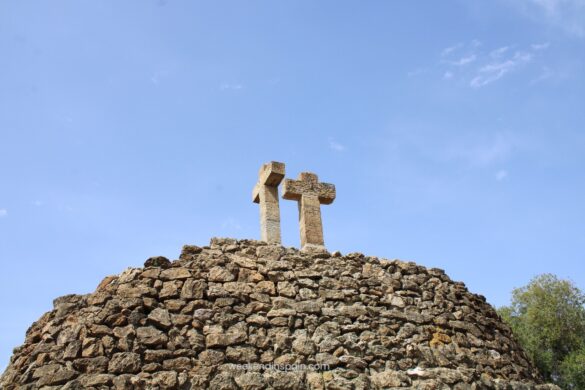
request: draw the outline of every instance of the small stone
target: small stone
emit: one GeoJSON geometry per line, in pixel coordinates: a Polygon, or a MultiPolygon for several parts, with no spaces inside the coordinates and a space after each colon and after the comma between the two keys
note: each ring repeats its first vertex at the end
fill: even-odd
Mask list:
{"type": "Polygon", "coordinates": [[[178,358],[166,360],[163,363],[163,368],[166,370],[170,370],[179,372],[180,371],[189,371],[192,367],[190,359],[187,357],[180,357],[178,358]]]}
{"type": "Polygon", "coordinates": [[[207,388],[210,390],[238,390],[238,387],[235,382],[231,374],[226,372],[224,373],[220,373],[214,377],[210,382],[207,388]]]}
{"type": "Polygon", "coordinates": [[[63,384],[68,381],[72,379],[78,375],[78,373],[70,368],[63,367],[54,372],[40,377],[37,382],[37,386],[41,387],[46,386],[54,386],[63,384]]]}
{"type": "Polygon", "coordinates": [[[255,315],[257,314],[249,316],[246,320],[246,322],[257,325],[262,326],[266,325],[268,323],[268,319],[263,315],[255,315]]]}
{"type": "Polygon", "coordinates": [[[163,299],[174,298],[175,298],[179,297],[181,290],[182,282],[178,280],[174,280],[172,281],[167,281],[163,283],[161,291],[159,293],[159,297],[163,299]]]}
{"type": "Polygon", "coordinates": [[[296,290],[293,284],[289,282],[278,282],[278,293],[283,296],[289,297],[293,297],[296,296],[296,290]]]}
{"type": "Polygon", "coordinates": [[[403,373],[397,371],[391,370],[386,370],[378,373],[374,373],[371,377],[373,384],[381,388],[394,387],[398,387],[402,386],[403,381],[408,381],[409,384],[409,378],[403,373]]]}
{"type": "Polygon", "coordinates": [[[87,337],[82,340],[82,351],[81,353],[82,357],[94,357],[98,356],[103,355],[103,347],[100,340],[96,338],[87,337]]]}
{"type": "Polygon", "coordinates": [[[94,336],[101,336],[113,334],[111,330],[108,326],[104,325],[92,324],[89,328],[88,333],[89,335],[94,336]]]}
{"type": "Polygon", "coordinates": [[[162,371],[153,373],[152,378],[152,385],[159,386],[164,389],[168,389],[173,388],[177,385],[177,372],[173,371],[162,371]]]}
{"type": "Polygon", "coordinates": [[[270,310],[267,314],[267,317],[286,317],[297,314],[296,313],[296,311],[292,309],[272,309],[274,310],[270,310]]]}
{"type": "Polygon", "coordinates": [[[318,372],[308,372],[306,376],[306,378],[307,384],[309,389],[314,390],[323,390],[325,389],[324,385],[323,374],[322,374],[318,372]]]}
{"type": "Polygon", "coordinates": [[[77,340],[74,340],[69,343],[66,347],[63,354],[63,359],[68,360],[74,359],[78,357],[80,353],[81,347],[81,341],[77,340]]]}
{"type": "Polygon", "coordinates": [[[321,313],[323,306],[323,302],[320,300],[310,300],[306,301],[300,301],[295,303],[294,306],[295,310],[301,313],[316,313],[314,314],[321,313]]]}
{"type": "Polygon", "coordinates": [[[150,279],[158,279],[160,275],[161,269],[159,268],[147,268],[143,270],[140,276],[141,278],[150,279]]]}
{"type": "Polygon", "coordinates": [[[368,314],[367,308],[364,305],[360,304],[353,304],[355,305],[347,306],[342,306],[338,309],[341,315],[343,315],[353,319],[368,314]]]}
{"type": "Polygon", "coordinates": [[[235,280],[235,276],[230,272],[226,269],[222,267],[217,266],[212,268],[211,268],[208,275],[208,280],[214,282],[228,282],[233,281],[235,280]]]}
{"type": "Polygon", "coordinates": [[[91,374],[89,375],[80,376],[79,380],[80,384],[85,387],[84,388],[100,386],[106,386],[112,383],[112,378],[113,380],[114,375],[108,374],[91,374]]]}
{"type": "Polygon", "coordinates": [[[302,300],[309,300],[317,298],[317,294],[311,289],[307,288],[301,288],[299,291],[299,295],[302,300]]]}
{"type": "MultiPolygon", "coordinates": [[[[233,256],[232,258],[233,262],[242,268],[251,269],[256,269],[257,265],[256,261],[252,259],[246,257],[238,256],[233,256]]],[[[254,253],[255,255],[255,250],[254,253]]]]}
{"type": "Polygon", "coordinates": [[[365,360],[358,357],[348,355],[344,355],[339,357],[339,361],[345,365],[348,369],[358,370],[362,370],[366,368],[368,364],[365,360]]]}
{"type": "Polygon", "coordinates": [[[302,355],[308,356],[313,354],[316,349],[314,342],[309,338],[305,336],[301,336],[293,340],[292,347],[293,351],[302,355]]]}
{"type": "Polygon", "coordinates": [[[180,257],[181,260],[190,260],[196,255],[202,252],[203,249],[201,247],[193,245],[184,245],[182,249],[182,251],[180,257]]]}
{"type": "Polygon", "coordinates": [[[223,285],[224,289],[232,296],[238,296],[242,294],[244,295],[248,295],[252,293],[252,285],[248,283],[240,282],[225,282],[223,285]]]}
{"type": "Polygon", "coordinates": [[[168,329],[172,325],[169,312],[167,310],[159,308],[155,308],[147,317],[148,321],[158,327],[164,329],[168,329]]]}
{"type": "Polygon", "coordinates": [[[245,341],[247,337],[246,333],[239,331],[233,331],[235,332],[222,333],[218,333],[208,334],[206,337],[206,347],[214,347],[219,346],[223,347],[236,344],[241,343],[245,341]]]}
{"type": "Polygon", "coordinates": [[[141,364],[140,355],[130,352],[120,352],[114,354],[108,366],[108,372],[117,374],[121,373],[135,373],[140,371],[141,364]]]}
{"type": "Polygon", "coordinates": [[[451,343],[451,338],[449,335],[439,332],[434,332],[433,335],[432,340],[428,344],[432,347],[438,347],[438,346],[446,344],[451,343]]]}
{"type": "Polygon", "coordinates": [[[118,279],[118,276],[113,276],[109,275],[111,276],[106,276],[98,285],[95,291],[97,292],[103,290],[104,290],[111,284],[118,279]]]}
{"type": "Polygon", "coordinates": [[[329,353],[317,353],[315,357],[316,363],[330,368],[336,368],[339,363],[339,359],[333,355],[329,353]]]}
{"type": "Polygon", "coordinates": [[[405,303],[403,299],[399,296],[393,295],[390,300],[390,304],[397,307],[402,308],[404,308],[405,307],[405,303]]]}
{"type": "Polygon", "coordinates": [[[228,346],[226,352],[226,357],[229,361],[242,364],[255,362],[258,358],[256,351],[256,348],[252,347],[237,346],[235,347],[228,346]]]}
{"type": "Polygon", "coordinates": [[[256,292],[261,293],[263,293],[271,295],[275,295],[276,291],[274,283],[271,281],[262,281],[256,284],[256,292]]]}
{"type": "Polygon", "coordinates": [[[102,373],[106,371],[108,364],[108,359],[104,356],[100,356],[93,358],[79,358],[73,361],[73,367],[77,370],[84,373],[102,373]]]}
{"type": "Polygon", "coordinates": [[[222,351],[212,349],[208,349],[203,351],[199,355],[199,360],[203,365],[207,365],[211,366],[220,364],[224,361],[225,355],[222,351]]]}
{"type": "Polygon", "coordinates": [[[137,279],[138,276],[140,275],[141,271],[140,269],[130,267],[126,269],[119,275],[118,279],[118,283],[122,284],[125,283],[129,283],[137,279]]]}
{"type": "Polygon", "coordinates": [[[196,309],[193,314],[193,318],[198,319],[196,320],[204,321],[208,320],[212,318],[214,314],[214,311],[209,309],[196,309]]]}
{"type": "Polygon", "coordinates": [[[146,260],[144,264],[144,267],[155,267],[166,268],[170,267],[171,263],[170,260],[165,257],[161,256],[154,256],[156,257],[151,257],[146,260]]]}
{"type": "Polygon", "coordinates": [[[169,268],[161,272],[160,278],[163,280],[167,280],[186,279],[190,277],[191,277],[191,273],[189,269],[185,268],[169,268]]]}
{"type": "Polygon", "coordinates": [[[183,300],[179,299],[169,299],[164,301],[164,307],[170,312],[179,312],[186,304],[187,303],[183,300]]]}
{"type": "MultiPolygon", "coordinates": [[[[293,389],[300,390],[305,388],[304,382],[304,378],[305,374],[303,371],[284,371],[272,370],[264,373],[264,377],[267,383],[269,383],[273,389],[284,390],[293,389]]],[[[344,388],[350,388],[349,386],[344,388]]]]}
{"type": "Polygon", "coordinates": [[[136,333],[138,341],[143,344],[147,346],[161,346],[167,343],[168,337],[164,333],[152,326],[145,327],[141,327],[137,328],[136,333]]]}
{"type": "Polygon", "coordinates": [[[243,282],[247,282],[254,283],[259,282],[264,280],[264,276],[260,273],[257,271],[245,268],[240,268],[238,276],[238,281],[243,282]]]}
{"type": "Polygon", "coordinates": [[[160,362],[171,357],[172,357],[173,353],[172,351],[164,349],[160,350],[148,350],[144,351],[144,360],[147,362],[160,362]]]}
{"type": "Polygon", "coordinates": [[[118,286],[117,293],[120,297],[126,299],[137,298],[141,298],[145,296],[155,296],[157,293],[156,289],[143,285],[132,286],[131,284],[122,284],[118,286]]]}
{"type": "Polygon", "coordinates": [[[33,373],[33,378],[39,378],[51,375],[55,373],[60,369],[62,368],[62,366],[58,364],[48,364],[35,369],[33,373]]]}
{"type": "Polygon", "coordinates": [[[264,379],[263,375],[257,372],[247,372],[242,375],[236,376],[235,380],[238,386],[243,390],[258,390],[266,388],[266,383],[264,379]]]}
{"type": "Polygon", "coordinates": [[[182,299],[200,299],[204,297],[204,293],[207,288],[207,283],[202,280],[188,279],[184,282],[180,295],[182,299]]]}

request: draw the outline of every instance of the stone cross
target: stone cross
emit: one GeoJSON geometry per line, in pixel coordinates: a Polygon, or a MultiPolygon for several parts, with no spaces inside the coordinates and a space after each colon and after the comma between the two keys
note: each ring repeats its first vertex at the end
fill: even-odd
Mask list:
{"type": "Polygon", "coordinates": [[[299,175],[298,180],[285,179],[283,185],[283,198],[289,200],[298,200],[301,241],[301,250],[308,246],[313,246],[324,247],[323,231],[320,207],[321,204],[331,204],[334,200],[336,196],[335,185],[327,183],[319,183],[317,175],[309,172],[304,172],[299,175]]]}
{"type": "Polygon", "coordinates": [[[278,190],[278,186],[284,177],[285,173],[285,164],[278,162],[270,162],[263,165],[259,171],[259,179],[253,190],[253,203],[259,203],[260,207],[261,240],[270,243],[281,244],[280,217],[278,190]]]}

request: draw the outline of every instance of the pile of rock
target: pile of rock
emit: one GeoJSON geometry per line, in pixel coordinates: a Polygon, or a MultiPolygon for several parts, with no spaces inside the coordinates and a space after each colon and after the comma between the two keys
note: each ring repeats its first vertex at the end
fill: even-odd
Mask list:
{"type": "Polygon", "coordinates": [[[0,379],[0,389],[144,388],[189,389],[373,389],[411,387],[423,389],[459,388],[556,389],[551,385],[544,385],[507,327],[483,297],[469,293],[463,284],[451,281],[442,270],[425,268],[412,263],[384,260],[355,253],[344,256],[323,251],[305,252],[257,241],[225,239],[213,239],[209,247],[185,246],[179,260],[171,262],[161,257],[149,259],[143,268],[130,268],[119,275],[105,278],[93,294],[65,296],[54,300],[54,310],[42,316],[27,332],[25,344],[15,349],[9,366],[0,379]]]}

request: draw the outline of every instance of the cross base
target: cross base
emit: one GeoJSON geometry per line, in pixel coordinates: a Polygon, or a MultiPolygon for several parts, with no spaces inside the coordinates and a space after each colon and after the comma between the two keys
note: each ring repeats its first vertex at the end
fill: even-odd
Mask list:
{"type": "Polygon", "coordinates": [[[301,248],[301,252],[313,254],[320,254],[329,255],[329,253],[325,247],[324,245],[320,245],[308,243],[307,243],[301,248]]]}

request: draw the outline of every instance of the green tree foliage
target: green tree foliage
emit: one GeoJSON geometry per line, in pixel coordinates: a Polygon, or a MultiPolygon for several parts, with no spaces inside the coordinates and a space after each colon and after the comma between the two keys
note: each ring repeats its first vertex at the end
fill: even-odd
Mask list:
{"type": "Polygon", "coordinates": [[[562,382],[567,385],[567,388],[576,389],[585,389],[585,348],[581,348],[580,350],[573,352],[566,357],[561,364],[560,370],[562,382]]]}
{"type": "Polygon", "coordinates": [[[533,279],[527,286],[513,290],[511,305],[500,308],[498,312],[511,327],[515,335],[530,357],[547,381],[553,382],[566,389],[585,389],[585,295],[569,281],[559,279],[555,276],[550,274],[544,274],[533,279]]]}

